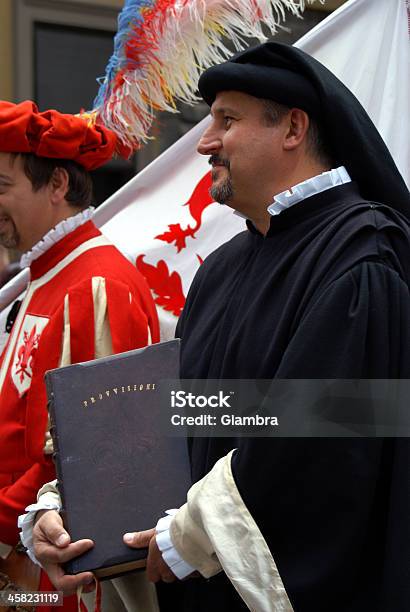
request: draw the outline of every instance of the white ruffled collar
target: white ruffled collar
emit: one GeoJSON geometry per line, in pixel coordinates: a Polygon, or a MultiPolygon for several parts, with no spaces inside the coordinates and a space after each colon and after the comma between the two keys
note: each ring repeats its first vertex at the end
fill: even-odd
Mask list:
{"type": "Polygon", "coordinates": [[[327,171],[306,180],[300,183],[288,190],[280,193],[274,196],[274,201],[267,209],[272,216],[278,215],[284,210],[307,198],[331,188],[352,181],[344,165],[337,168],[327,171]]]}
{"type": "Polygon", "coordinates": [[[67,235],[91,219],[95,210],[92,206],[75,215],[64,220],[59,223],[46,234],[38,243],[33,246],[31,250],[23,254],[20,260],[20,266],[23,268],[30,266],[32,262],[36,260],[55,244],[67,235]]]}

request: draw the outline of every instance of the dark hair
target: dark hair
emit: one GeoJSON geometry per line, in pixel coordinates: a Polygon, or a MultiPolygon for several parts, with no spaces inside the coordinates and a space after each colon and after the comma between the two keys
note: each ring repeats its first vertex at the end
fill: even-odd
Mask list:
{"type": "Polygon", "coordinates": [[[23,169],[32,186],[34,192],[49,184],[56,168],[62,168],[67,171],[69,179],[69,185],[65,198],[69,204],[82,209],[86,208],[91,205],[93,194],[93,188],[91,176],[82,166],[71,160],[41,157],[30,153],[23,153],[21,156],[23,160],[23,169]]]}
{"type": "MultiPolygon", "coordinates": [[[[319,161],[328,166],[334,167],[333,156],[328,143],[323,135],[323,128],[319,122],[309,116],[309,127],[306,135],[309,152],[319,161]]],[[[290,108],[286,106],[269,99],[262,99],[264,110],[264,119],[268,125],[277,125],[290,110],[290,108]]]]}

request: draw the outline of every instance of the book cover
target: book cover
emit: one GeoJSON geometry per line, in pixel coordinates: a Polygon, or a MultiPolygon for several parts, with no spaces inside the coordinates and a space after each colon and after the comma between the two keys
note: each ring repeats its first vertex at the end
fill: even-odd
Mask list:
{"type": "Polygon", "coordinates": [[[93,549],[68,563],[65,569],[69,574],[92,570],[99,578],[126,572],[145,565],[146,549],[132,550],[121,541],[124,533],[152,528],[167,509],[178,507],[184,503],[190,483],[190,472],[186,439],[161,435],[158,424],[161,409],[159,395],[161,380],[177,379],[179,375],[179,339],[128,352],[52,370],[46,373],[46,381],[55,454],[54,458],[62,501],[64,524],[73,541],[83,538],[91,538],[95,544],[93,549]]]}

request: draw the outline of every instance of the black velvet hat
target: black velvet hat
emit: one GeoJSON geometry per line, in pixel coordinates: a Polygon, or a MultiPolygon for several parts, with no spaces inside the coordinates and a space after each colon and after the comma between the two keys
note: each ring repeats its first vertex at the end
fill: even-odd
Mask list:
{"type": "Polygon", "coordinates": [[[356,97],[345,87],[341,81],[319,62],[296,47],[273,42],[269,42],[249,49],[237,55],[228,61],[210,68],[201,75],[199,82],[199,91],[210,107],[219,91],[240,91],[259,98],[271,99],[286,106],[300,108],[319,120],[323,128],[325,138],[329,144],[337,165],[345,165],[352,179],[358,183],[362,197],[369,200],[386,204],[410,217],[410,193],[378,131],[356,97]]]}

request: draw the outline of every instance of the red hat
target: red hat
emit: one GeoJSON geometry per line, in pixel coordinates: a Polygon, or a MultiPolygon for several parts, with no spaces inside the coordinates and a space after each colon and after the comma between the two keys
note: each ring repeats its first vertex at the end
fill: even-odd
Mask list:
{"type": "Polygon", "coordinates": [[[40,113],[36,105],[31,100],[16,104],[0,100],[0,151],[14,153],[33,153],[38,156],[43,157],[73,160],[81,165],[87,170],[92,170],[102,165],[111,159],[116,147],[116,137],[113,132],[100,125],[94,125],[85,117],[63,114],[55,110],[50,110],[40,113]]]}

